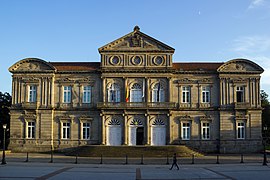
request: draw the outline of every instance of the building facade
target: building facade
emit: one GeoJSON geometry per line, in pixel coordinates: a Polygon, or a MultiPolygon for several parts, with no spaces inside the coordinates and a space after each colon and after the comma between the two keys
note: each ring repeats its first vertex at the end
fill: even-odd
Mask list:
{"type": "Polygon", "coordinates": [[[22,59],[8,69],[12,74],[12,101],[10,129],[10,148],[15,151],[29,150],[42,151],[49,150],[50,148],[61,149],[93,144],[113,146],[134,146],[138,145],[153,146],[161,146],[175,144],[185,145],[206,152],[255,152],[261,149],[261,116],[262,110],[260,102],[260,74],[264,71],[260,66],[247,59],[235,59],[219,63],[173,63],[172,58],[174,52],[173,48],[141,32],[137,25],[132,32],[98,49],[101,56],[101,62],[49,62],[35,58],[22,59]]]}

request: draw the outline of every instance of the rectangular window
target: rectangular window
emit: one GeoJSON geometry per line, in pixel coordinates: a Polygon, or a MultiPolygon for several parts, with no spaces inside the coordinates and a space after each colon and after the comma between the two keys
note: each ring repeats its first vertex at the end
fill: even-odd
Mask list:
{"type": "Polygon", "coordinates": [[[189,86],[186,86],[182,87],[182,102],[185,103],[189,103],[190,101],[190,87],[189,86]]]}
{"type": "Polygon", "coordinates": [[[202,87],[202,103],[210,103],[210,87],[202,87]]]}
{"type": "Polygon", "coordinates": [[[85,86],[83,89],[83,103],[91,103],[91,86],[85,86]]]}
{"type": "Polygon", "coordinates": [[[204,122],[202,124],[202,139],[205,140],[209,140],[210,138],[210,123],[204,122]]]}
{"type": "Polygon", "coordinates": [[[27,122],[27,138],[35,138],[35,122],[27,122]]]}
{"type": "Polygon", "coordinates": [[[236,92],[236,96],[237,102],[244,102],[244,87],[242,86],[237,86],[236,92]]]}
{"type": "Polygon", "coordinates": [[[28,98],[29,102],[36,102],[37,97],[36,99],[37,93],[37,86],[31,85],[29,87],[29,100],[28,98]]]}
{"type": "Polygon", "coordinates": [[[188,123],[182,123],[182,139],[185,140],[189,140],[190,138],[190,123],[186,122],[188,123]]]}
{"type": "Polygon", "coordinates": [[[82,131],[83,135],[82,133],[82,139],[86,140],[90,139],[90,123],[83,123],[82,126],[82,131]]]}
{"type": "Polygon", "coordinates": [[[69,122],[65,122],[63,123],[62,124],[62,139],[69,139],[70,137],[70,123],[69,122]]]}
{"type": "Polygon", "coordinates": [[[63,96],[63,102],[66,103],[71,103],[71,86],[64,86],[64,90],[63,94],[64,98],[63,96]]]}
{"type": "Polygon", "coordinates": [[[245,139],[245,123],[243,122],[237,122],[237,139],[245,139]]]}

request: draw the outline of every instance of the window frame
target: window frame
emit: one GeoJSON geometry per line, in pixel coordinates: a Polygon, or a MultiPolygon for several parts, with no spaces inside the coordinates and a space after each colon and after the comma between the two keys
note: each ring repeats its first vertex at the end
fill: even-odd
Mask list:
{"type": "Polygon", "coordinates": [[[163,87],[160,83],[159,98],[159,101],[157,100],[158,94],[158,85],[159,83],[156,83],[153,88],[152,91],[152,102],[161,102],[165,102],[165,92],[163,87]]]}
{"type": "Polygon", "coordinates": [[[184,140],[190,140],[191,138],[191,122],[189,122],[183,121],[185,122],[181,122],[181,139],[184,140]],[[188,125],[188,126],[185,125],[189,124],[188,125]]]}
{"type": "Polygon", "coordinates": [[[37,85],[29,85],[28,88],[28,102],[32,103],[37,102],[37,85]],[[32,89],[33,88],[35,89],[32,89]]]}
{"type": "Polygon", "coordinates": [[[211,138],[211,122],[203,121],[205,122],[201,122],[201,139],[204,140],[210,140],[211,138]],[[208,124],[208,126],[205,125],[208,124]],[[206,138],[205,136],[206,134],[206,138]]]}
{"type": "Polygon", "coordinates": [[[246,129],[246,123],[243,121],[237,121],[236,124],[236,139],[241,140],[246,139],[246,131],[245,133],[246,129]]]}
{"type": "Polygon", "coordinates": [[[71,122],[70,122],[65,121],[61,122],[61,139],[66,140],[71,139],[71,122]],[[66,125],[68,124],[69,126],[66,125]]]}
{"type": "Polygon", "coordinates": [[[72,86],[63,86],[63,103],[71,103],[72,99],[71,101],[72,97],[71,93],[72,91],[72,86]]]}
{"type": "Polygon", "coordinates": [[[120,84],[114,83],[112,83],[108,88],[107,95],[108,93],[108,102],[112,102],[117,103],[121,102],[121,89],[119,85],[120,84]],[[114,101],[112,97],[112,96],[114,95],[114,101]]]}
{"type": "Polygon", "coordinates": [[[143,94],[141,85],[138,83],[134,83],[131,88],[130,91],[130,102],[143,102],[143,98],[142,97],[143,94]],[[136,89],[133,87],[135,87],[136,84],[136,87],[141,87],[136,89]]]}
{"type": "Polygon", "coordinates": [[[181,90],[182,88],[182,103],[190,103],[191,99],[191,87],[189,86],[182,86],[181,90]]]}
{"type": "Polygon", "coordinates": [[[86,104],[90,104],[92,101],[92,86],[88,85],[84,86],[83,87],[83,94],[82,99],[83,97],[82,103],[86,104]]]}
{"type": "Polygon", "coordinates": [[[84,140],[90,140],[91,138],[91,122],[89,121],[85,121],[81,122],[81,139],[84,140]],[[84,124],[88,124],[90,126],[84,126],[84,124]],[[85,138],[85,134],[86,136],[88,133],[88,138],[85,138]]]}
{"type": "Polygon", "coordinates": [[[241,103],[245,102],[245,87],[243,86],[236,86],[236,101],[237,103],[241,103]]]}
{"type": "Polygon", "coordinates": [[[211,90],[210,86],[204,86],[202,87],[201,98],[202,96],[201,101],[203,103],[210,103],[211,101],[211,90]]]}
{"type": "Polygon", "coordinates": [[[29,139],[35,139],[36,135],[36,131],[35,133],[36,129],[36,122],[34,121],[26,121],[26,138],[29,139]]]}

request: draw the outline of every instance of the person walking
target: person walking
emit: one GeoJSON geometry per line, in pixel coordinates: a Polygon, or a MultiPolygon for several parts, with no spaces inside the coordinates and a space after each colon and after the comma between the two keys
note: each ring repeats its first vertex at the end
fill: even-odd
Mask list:
{"type": "Polygon", "coordinates": [[[178,167],[177,160],[176,153],[174,153],[173,158],[173,162],[171,168],[170,169],[171,171],[173,167],[176,166],[179,171],[179,165],[178,167]]]}

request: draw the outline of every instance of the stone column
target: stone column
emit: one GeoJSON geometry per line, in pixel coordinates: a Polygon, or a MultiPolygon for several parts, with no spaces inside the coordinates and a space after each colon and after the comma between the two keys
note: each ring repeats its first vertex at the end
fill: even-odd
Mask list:
{"type": "Polygon", "coordinates": [[[258,94],[257,96],[258,92],[257,81],[257,77],[254,82],[254,91],[255,95],[254,93],[255,101],[255,105],[257,108],[258,104],[258,94]]]}
{"type": "Polygon", "coordinates": [[[197,86],[198,88],[198,95],[197,93],[198,97],[198,103],[197,101],[198,105],[198,109],[200,107],[201,99],[200,98],[201,92],[201,88],[202,86],[198,84],[197,86]]]}
{"type": "Polygon", "coordinates": [[[52,105],[51,100],[52,102],[52,94],[51,90],[52,86],[51,88],[52,84],[51,83],[51,78],[48,78],[48,105],[51,106],[52,105]]]}
{"type": "Polygon", "coordinates": [[[150,118],[149,114],[146,114],[146,119],[147,133],[147,138],[146,136],[147,140],[146,144],[149,145],[151,144],[151,133],[150,135],[151,131],[150,118]]]}
{"type": "Polygon", "coordinates": [[[146,96],[147,102],[151,102],[153,101],[149,98],[151,98],[150,93],[151,89],[150,88],[150,81],[149,83],[150,79],[148,77],[146,80],[146,88],[147,86],[146,91],[146,96]]]}
{"type": "Polygon", "coordinates": [[[261,103],[260,102],[260,78],[256,78],[257,92],[257,104],[259,107],[261,103]]]}
{"type": "Polygon", "coordinates": [[[127,124],[128,118],[128,117],[125,113],[124,115],[124,122],[123,120],[124,124],[123,122],[124,134],[124,145],[127,145],[128,143],[128,138],[127,140],[128,134],[127,132],[128,128],[127,124]]]}
{"type": "MultiPolygon", "coordinates": [[[[28,85],[25,83],[23,83],[22,86],[23,86],[22,97],[24,103],[27,102],[28,102],[27,96],[26,92],[27,94],[27,89],[28,85]]],[[[28,93],[29,93],[29,92],[28,91],[28,93]]]]}
{"type": "Polygon", "coordinates": [[[101,129],[101,133],[102,131],[101,135],[102,143],[100,144],[105,145],[106,143],[106,135],[105,132],[106,134],[105,127],[106,129],[105,122],[105,117],[106,119],[105,115],[102,114],[101,129]]]}
{"type": "Polygon", "coordinates": [[[18,78],[18,92],[17,90],[18,96],[18,103],[21,103],[21,78],[18,78]]]}
{"type": "Polygon", "coordinates": [[[103,97],[103,101],[104,103],[107,102],[106,99],[106,78],[104,77],[102,77],[102,85],[103,97]]]}
{"type": "Polygon", "coordinates": [[[13,96],[12,101],[13,106],[15,103],[15,97],[16,99],[15,94],[16,90],[15,89],[15,79],[13,76],[12,81],[12,98],[13,96]]]}
{"type": "Polygon", "coordinates": [[[219,81],[220,85],[220,96],[219,94],[220,101],[220,105],[223,105],[223,101],[224,103],[223,98],[223,80],[224,79],[220,78],[220,83],[219,81]]]}
{"type": "MultiPolygon", "coordinates": [[[[171,80],[172,82],[171,78],[172,79],[171,77],[167,77],[167,81],[168,89],[167,93],[168,91],[167,100],[168,102],[172,102],[172,97],[173,91],[172,93],[173,88],[172,87],[171,88],[172,84],[171,80]]],[[[166,103],[166,98],[165,101],[166,103]]]]}

